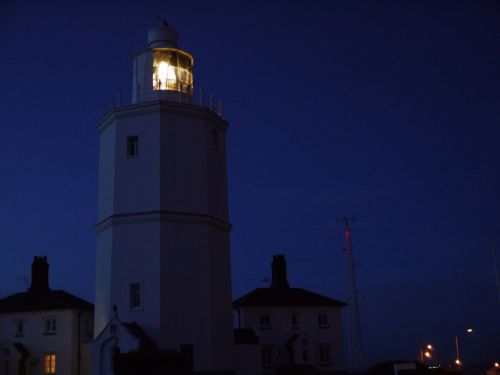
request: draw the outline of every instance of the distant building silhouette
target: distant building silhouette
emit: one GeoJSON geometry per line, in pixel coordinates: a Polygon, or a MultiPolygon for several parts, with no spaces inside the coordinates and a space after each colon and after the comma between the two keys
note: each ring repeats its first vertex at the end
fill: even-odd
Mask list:
{"type": "Polygon", "coordinates": [[[62,290],[50,290],[49,285],[49,265],[46,257],[35,257],[32,266],[31,284],[28,291],[15,294],[0,300],[0,347],[2,351],[0,359],[0,374],[7,375],[46,374],[91,375],[91,349],[93,326],[93,305],[73,295],[62,290]]]}
{"type": "MultiPolygon", "coordinates": [[[[234,301],[233,306],[237,321],[236,325],[240,329],[252,330],[258,336],[261,354],[261,370],[264,374],[289,373],[311,373],[315,371],[336,371],[345,369],[344,339],[342,329],[341,309],[347,304],[300,288],[291,288],[287,281],[286,261],[284,255],[274,255],[272,263],[272,280],[269,288],[258,288],[234,301]]],[[[244,364],[238,364],[238,368],[244,367],[244,364]]]]}

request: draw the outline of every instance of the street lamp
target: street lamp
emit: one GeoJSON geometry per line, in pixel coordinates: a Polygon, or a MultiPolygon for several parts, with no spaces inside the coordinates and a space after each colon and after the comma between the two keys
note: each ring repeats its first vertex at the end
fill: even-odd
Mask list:
{"type": "MultiPolygon", "coordinates": [[[[463,364],[460,357],[460,350],[459,337],[457,334],[455,337],[456,356],[455,364],[459,367],[463,364]]],[[[465,330],[466,335],[467,334],[469,334],[473,333],[474,330],[470,327],[465,330]]]]}
{"type": "Polygon", "coordinates": [[[420,351],[421,362],[423,365],[424,361],[424,358],[431,361],[434,348],[433,347],[431,344],[427,344],[425,347],[425,351],[424,348],[421,348],[420,351]]]}

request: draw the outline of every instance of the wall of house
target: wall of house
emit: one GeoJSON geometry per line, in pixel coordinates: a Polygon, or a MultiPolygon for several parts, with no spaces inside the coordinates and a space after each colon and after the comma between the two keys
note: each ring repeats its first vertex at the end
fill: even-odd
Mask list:
{"type": "MultiPolygon", "coordinates": [[[[43,365],[44,353],[56,353],[56,372],[63,374],[77,374],[78,360],[78,318],[79,312],[75,310],[57,310],[53,311],[44,311],[0,314],[0,347],[2,351],[0,355],[1,371],[5,370],[6,362],[9,369],[8,374],[17,374],[17,367],[21,356],[12,344],[19,343],[23,345],[30,354],[26,361],[27,374],[43,374],[43,365]],[[46,319],[56,319],[56,332],[45,332],[46,319]],[[23,321],[23,334],[16,334],[16,323],[19,319],[23,321]]],[[[90,362],[90,356],[83,356],[81,361],[82,375],[89,374],[90,362]]],[[[88,345],[92,336],[90,332],[86,339],[88,345]]],[[[92,320],[92,315],[89,311],[90,316],[87,317],[92,320]]]]}
{"type": "MultiPolygon", "coordinates": [[[[291,361],[291,355],[295,364],[310,364],[323,371],[341,370],[345,369],[345,363],[344,344],[342,328],[341,308],[320,306],[314,307],[253,307],[243,309],[240,313],[241,328],[252,328],[259,337],[262,352],[271,350],[272,363],[262,367],[265,373],[273,373],[275,366],[288,365],[291,361]],[[321,356],[320,349],[321,344],[328,344],[327,362],[323,352],[323,362],[319,361],[321,356]],[[260,324],[260,316],[270,315],[270,324],[264,326],[260,324]],[[327,315],[327,324],[318,325],[318,314],[327,315]],[[295,313],[297,321],[296,327],[292,325],[292,317],[295,313]],[[291,349],[294,354],[289,354],[291,349]]],[[[266,361],[265,354],[262,361],[266,361]]]]}

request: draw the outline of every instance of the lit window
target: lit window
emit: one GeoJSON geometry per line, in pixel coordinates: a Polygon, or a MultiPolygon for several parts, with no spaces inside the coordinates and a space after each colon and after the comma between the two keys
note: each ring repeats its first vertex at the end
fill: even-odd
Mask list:
{"type": "Polygon", "coordinates": [[[153,53],[153,90],[168,90],[179,91],[192,96],[193,88],[192,66],[193,62],[192,56],[182,51],[175,49],[163,48],[161,49],[155,49],[153,53]]]}
{"type": "Polygon", "coordinates": [[[328,328],[328,315],[326,314],[318,314],[318,327],[321,328],[328,328]]]}
{"type": "Polygon", "coordinates": [[[262,366],[265,367],[271,367],[273,364],[273,350],[272,346],[268,345],[270,346],[263,346],[262,349],[262,366]]]}
{"type": "Polygon", "coordinates": [[[134,283],[130,284],[130,308],[132,309],[136,309],[141,307],[141,287],[140,283],[134,283]]]}
{"type": "Polygon", "coordinates": [[[46,319],[44,322],[44,334],[47,335],[52,335],[57,333],[57,328],[56,319],[51,319],[46,319]]]}
{"type": "Polygon", "coordinates": [[[319,360],[320,364],[327,365],[325,364],[330,364],[330,345],[326,343],[322,343],[324,344],[319,344],[319,360]]]}
{"type": "Polygon", "coordinates": [[[138,156],[139,152],[139,137],[137,136],[131,136],[127,137],[127,144],[126,155],[129,157],[134,157],[138,156]]]}
{"type": "Polygon", "coordinates": [[[271,327],[271,319],[270,315],[266,314],[267,315],[263,315],[259,316],[259,324],[261,329],[270,329],[271,327]]]}
{"type": "Polygon", "coordinates": [[[44,374],[56,374],[56,355],[54,352],[44,353],[44,374]]]}
{"type": "Polygon", "coordinates": [[[24,332],[24,321],[22,320],[17,320],[15,323],[15,336],[23,336],[24,332]]]}

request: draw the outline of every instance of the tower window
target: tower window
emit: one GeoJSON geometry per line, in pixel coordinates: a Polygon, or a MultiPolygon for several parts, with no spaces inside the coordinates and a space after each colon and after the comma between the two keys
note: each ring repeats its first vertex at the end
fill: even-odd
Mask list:
{"type": "Polygon", "coordinates": [[[130,284],[130,308],[133,309],[137,309],[141,307],[141,287],[140,283],[134,283],[130,284]]]}
{"type": "Polygon", "coordinates": [[[296,329],[297,327],[298,329],[298,323],[297,314],[292,314],[291,317],[291,322],[292,328],[296,329]]]}
{"type": "Polygon", "coordinates": [[[17,320],[15,323],[15,336],[23,336],[24,332],[24,321],[22,320],[17,320]]]}
{"type": "Polygon", "coordinates": [[[128,136],[127,139],[127,144],[126,153],[127,157],[137,157],[139,153],[139,137],[137,136],[128,136]]]}
{"type": "Polygon", "coordinates": [[[56,374],[56,354],[53,352],[47,352],[49,353],[44,353],[44,363],[43,361],[44,374],[56,374]]]}
{"type": "Polygon", "coordinates": [[[44,335],[53,335],[57,333],[57,330],[56,319],[50,318],[51,319],[46,319],[44,322],[44,335]]]}
{"type": "Polygon", "coordinates": [[[212,145],[214,150],[219,150],[219,134],[218,130],[214,128],[213,130],[212,128],[212,145]]]}

